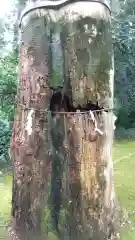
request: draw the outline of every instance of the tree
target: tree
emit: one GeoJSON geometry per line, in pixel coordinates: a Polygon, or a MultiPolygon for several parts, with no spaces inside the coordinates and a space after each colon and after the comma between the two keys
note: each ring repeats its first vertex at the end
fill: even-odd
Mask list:
{"type": "Polygon", "coordinates": [[[17,55],[13,52],[11,52],[9,48],[7,53],[7,45],[8,45],[6,40],[8,28],[8,20],[1,19],[0,24],[0,50],[1,54],[0,61],[0,120],[1,124],[0,134],[1,138],[0,145],[0,163],[2,167],[9,159],[9,148],[11,132],[11,126],[13,121],[14,115],[15,103],[15,99],[17,84],[17,74],[16,69],[18,61],[17,60],[17,55]]]}
{"type": "Polygon", "coordinates": [[[5,115],[1,112],[0,113],[0,166],[1,168],[7,164],[5,163],[9,163],[9,157],[8,153],[10,142],[11,133],[9,124],[8,120],[7,120],[5,115]]]}
{"type": "Polygon", "coordinates": [[[18,55],[14,52],[9,52],[9,54],[3,57],[1,57],[0,62],[0,99],[1,111],[3,111],[6,115],[9,122],[12,123],[14,118],[15,106],[15,98],[17,91],[17,77],[18,73],[17,73],[18,55]]]}
{"type": "Polygon", "coordinates": [[[15,98],[17,90],[17,72],[16,70],[18,62],[18,58],[15,52],[11,52],[7,55],[1,57],[0,62],[0,111],[1,131],[1,138],[0,149],[1,147],[0,156],[0,162],[2,163],[6,162],[10,160],[9,153],[9,149],[11,133],[11,130],[14,118],[16,104],[15,102],[15,98]]]}
{"type": "MultiPolygon", "coordinates": [[[[82,3],[86,11],[84,16],[76,19],[70,23],[69,19],[63,19],[61,10],[57,12],[58,20],[56,25],[50,21],[46,15],[46,11],[42,9],[43,11],[36,10],[29,14],[26,22],[21,26],[22,34],[22,38],[20,48],[20,80],[18,92],[18,102],[16,116],[13,127],[11,147],[14,171],[12,205],[12,221],[11,240],[16,237],[20,240],[29,239],[44,239],[44,230],[45,226],[42,226],[44,215],[44,209],[47,208],[51,218],[51,225],[47,231],[54,231],[60,239],[95,239],[99,240],[106,239],[115,238],[119,221],[119,211],[114,190],[113,175],[112,153],[113,127],[112,115],[113,101],[113,52],[111,43],[110,24],[110,13],[104,5],[95,3],[82,3]],[[93,14],[92,7],[97,8],[97,18],[93,14]],[[64,211],[64,221],[60,220],[64,211]],[[87,9],[91,10],[87,14],[87,9]]],[[[80,15],[80,6],[76,9],[80,15]]]]}
{"type": "Polygon", "coordinates": [[[1,51],[0,49],[1,55],[3,53],[6,43],[4,36],[6,27],[5,28],[5,23],[3,19],[0,19],[0,47],[1,51]]]}
{"type": "Polygon", "coordinates": [[[120,3],[120,11],[116,14],[113,17],[113,26],[112,24],[113,29],[114,43],[115,65],[115,98],[117,99],[118,105],[117,104],[118,110],[118,114],[117,112],[118,120],[117,125],[120,126],[127,128],[131,128],[134,127],[134,111],[133,107],[135,98],[134,97],[134,46],[135,48],[134,39],[134,1],[130,1],[130,5],[128,1],[119,1],[120,3]]]}

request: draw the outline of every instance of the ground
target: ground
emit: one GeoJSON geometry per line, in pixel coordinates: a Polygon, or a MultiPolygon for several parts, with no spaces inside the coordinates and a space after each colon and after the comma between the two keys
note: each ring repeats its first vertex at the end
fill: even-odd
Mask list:
{"type": "Polygon", "coordinates": [[[134,185],[135,181],[135,141],[130,142],[126,141],[122,141],[120,142],[116,142],[114,145],[114,159],[115,179],[115,184],[117,197],[122,207],[128,210],[129,214],[131,214],[130,220],[132,221],[132,228],[129,228],[129,230],[122,233],[121,240],[135,240],[135,189],[134,185]]]}
{"type": "MultiPolygon", "coordinates": [[[[135,225],[135,189],[134,185],[135,181],[135,141],[117,141],[119,142],[115,142],[113,152],[114,165],[115,173],[115,184],[117,197],[120,202],[121,206],[128,211],[131,216],[130,219],[132,222],[131,226],[126,229],[125,230],[121,236],[121,240],[135,240],[135,231],[134,227],[135,225]]],[[[0,239],[2,239],[6,240],[6,235],[3,226],[5,226],[7,223],[10,217],[10,209],[11,195],[12,187],[11,189],[12,181],[12,177],[10,173],[8,173],[0,176],[0,239]]]]}

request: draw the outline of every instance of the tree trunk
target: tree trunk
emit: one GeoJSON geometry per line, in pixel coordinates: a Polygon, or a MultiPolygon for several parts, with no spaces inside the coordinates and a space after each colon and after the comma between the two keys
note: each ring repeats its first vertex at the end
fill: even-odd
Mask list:
{"type": "Polygon", "coordinates": [[[26,239],[44,239],[44,232],[48,240],[52,231],[60,240],[90,240],[110,239],[116,235],[119,221],[119,213],[114,188],[112,154],[113,130],[113,116],[112,112],[113,104],[113,55],[110,30],[110,13],[107,7],[100,3],[84,2],[73,3],[56,10],[47,9],[43,7],[37,8],[24,14],[21,24],[22,40],[20,50],[20,88],[18,92],[18,105],[11,143],[14,168],[12,212],[12,227],[19,240],[26,239]]]}
{"type": "MultiPolygon", "coordinates": [[[[42,217],[45,206],[46,197],[49,166],[48,129],[48,117],[45,110],[48,110],[51,96],[51,92],[48,83],[49,78],[48,57],[48,42],[45,33],[41,36],[38,31],[33,33],[30,29],[26,29],[29,32],[27,36],[24,34],[23,40],[20,46],[20,83],[18,91],[18,103],[16,115],[13,128],[11,147],[14,171],[12,205],[13,228],[19,240],[26,239],[40,239],[42,234],[41,225],[42,217]],[[35,46],[36,36],[38,39],[39,46],[35,46]],[[42,39],[43,35],[45,35],[44,42],[42,39]],[[34,33],[34,39],[32,38],[34,33]],[[30,38],[33,41],[29,41],[30,38]]],[[[13,235],[11,239],[15,239],[13,235]]]]}

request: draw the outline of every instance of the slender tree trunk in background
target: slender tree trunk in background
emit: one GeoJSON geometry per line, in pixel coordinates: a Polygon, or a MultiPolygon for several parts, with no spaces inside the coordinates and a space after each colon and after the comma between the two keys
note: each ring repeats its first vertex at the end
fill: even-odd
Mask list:
{"type": "Polygon", "coordinates": [[[113,54],[110,29],[110,12],[103,4],[83,1],[82,3],[75,3],[65,6],[59,10],[53,11],[44,8],[36,9],[26,14],[23,18],[21,25],[21,31],[22,41],[20,47],[20,87],[18,93],[18,105],[13,130],[11,146],[14,169],[12,205],[12,228],[9,232],[12,240],[16,234],[19,240],[44,239],[44,229],[49,240],[49,232],[55,233],[58,239],[65,240],[99,240],[115,238],[119,224],[119,213],[114,188],[112,154],[113,130],[113,54]],[[43,219],[49,218],[42,227],[43,219]],[[54,113],[51,114],[45,110],[50,110],[54,113]],[[111,109],[106,111],[101,108],[111,109]],[[96,130],[101,129],[101,133],[96,130]],[[51,172],[49,171],[51,162],[51,172]]]}

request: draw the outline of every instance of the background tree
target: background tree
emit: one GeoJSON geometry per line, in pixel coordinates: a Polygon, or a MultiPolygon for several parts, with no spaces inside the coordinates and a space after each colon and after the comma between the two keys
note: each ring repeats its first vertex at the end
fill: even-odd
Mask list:
{"type": "MultiPolygon", "coordinates": [[[[1,148],[0,155],[0,164],[6,163],[9,159],[9,145],[11,134],[11,130],[12,124],[14,117],[15,103],[15,99],[17,84],[17,71],[18,58],[17,53],[16,55],[14,51],[12,51],[11,44],[12,38],[9,38],[9,41],[6,41],[7,37],[8,37],[7,32],[9,33],[11,29],[10,28],[9,26],[10,18],[5,19],[7,20],[1,19],[0,24],[0,50],[1,54],[0,61],[0,116],[1,126],[0,133],[1,137],[0,148],[1,148]]],[[[10,163],[11,165],[11,160],[10,163]]]]}
{"type": "Polygon", "coordinates": [[[134,122],[135,112],[133,107],[135,103],[135,98],[134,94],[135,90],[134,71],[134,54],[135,42],[134,37],[135,33],[134,26],[135,25],[134,12],[135,3],[131,0],[132,1],[119,1],[119,7],[120,11],[116,14],[113,15],[113,26],[112,24],[113,30],[114,47],[115,61],[115,95],[117,112],[118,120],[117,122],[118,132],[116,130],[116,135],[123,137],[134,137],[134,131],[132,128],[134,128],[134,122]],[[121,131],[118,130],[122,127],[121,131]],[[123,128],[126,128],[125,132],[123,128]],[[126,130],[131,129],[131,131],[126,130]]]}

